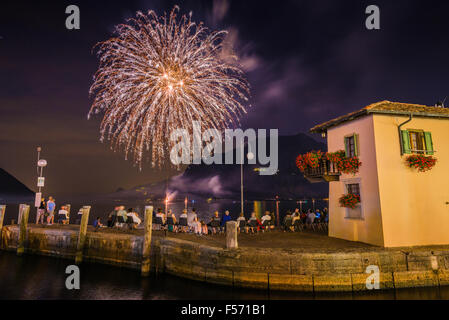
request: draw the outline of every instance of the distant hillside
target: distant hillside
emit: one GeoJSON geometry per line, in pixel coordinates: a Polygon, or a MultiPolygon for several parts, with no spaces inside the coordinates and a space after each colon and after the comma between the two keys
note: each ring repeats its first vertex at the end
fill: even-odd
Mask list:
{"type": "MultiPolygon", "coordinates": [[[[313,150],[326,150],[325,144],[317,141],[305,134],[301,133],[293,136],[279,136],[279,172],[272,176],[262,176],[254,170],[261,165],[244,165],[244,187],[245,197],[252,200],[267,199],[273,199],[276,195],[283,199],[296,199],[304,197],[328,197],[328,184],[324,183],[314,184],[309,183],[298,170],[295,164],[296,157],[300,154],[313,150]]],[[[176,198],[181,199],[188,195],[209,198],[207,197],[238,199],[240,192],[240,165],[201,165],[190,165],[183,174],[172,178],[168,181],[168,189],[176,198]]],[[[145,185],[116,193],[110,196],[121,198],[149,197],[154,199],[164,197],[166,182],[145,185]]]]}
{"type": "Polygon", "coordinates": [[[34,197],[34,192],[6,171],[0,167],[0,197],[2,198],[17,197],[30,198],[30,199],[34,197]]]}

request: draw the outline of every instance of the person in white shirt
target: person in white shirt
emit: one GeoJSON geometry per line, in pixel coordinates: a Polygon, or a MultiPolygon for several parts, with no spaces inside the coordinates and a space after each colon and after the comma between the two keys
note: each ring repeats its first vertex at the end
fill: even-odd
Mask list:
{"type": "Polygon", "coordinates": [[[129,219],[132,219],[134,229],[135,228],[136,228],[140,225],[142,221],[136,212],[131,208],[129,208],[127,214],[126,214],[129,219]]]}
{"type": "Polygon", "coordinates": [[[62,224],[68,224],[69,222],[69,220],[67,208],[66,206],[62,206],[60,210],[58,212],[59,217],[58,217],[60,222],[62,222],[62,224]]]}
{"type": "Polygon", "coordinates": [[[244,215],[244,213],[240,213],[240,215],[237,219],[236,221],[237,221],[238,230],[239,234],[241,232],[240,228],[240,224],[241,222],[239,221],[244,221],[245,223],[245,227],[244,227],[246,232],[248,232],[248,226],[246,224],[246,219],[244,215]]]}
{"type": "Polygon", "coordinates": [[[195,220],[195,218],[197,218],[196,210],[194,207],[191,212],[187,214],[187,220],[189,227],[194,228],[196,223],[195,220]]]}
{"type": "MultiPolygon", "coordinates": [[[[271,215],[269,211],[266,211],[264,216],[261,219],[261,224],[264,225],[265,221],[270,221],[272,220],[271,215]]],[[[266,226],[265,225],[264,229],[268,229],[270,227],[266,226]]]]}

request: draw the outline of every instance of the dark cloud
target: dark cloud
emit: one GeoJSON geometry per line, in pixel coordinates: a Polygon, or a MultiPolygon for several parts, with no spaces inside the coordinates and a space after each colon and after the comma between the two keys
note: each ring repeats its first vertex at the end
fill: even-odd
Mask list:
{"type": "Polygon", "coordinates": [[[113,153],[107,145],[99,142],[98,121],[85,119],[91,103],[87,93],[99,61],[91,49],[95,44],[112,36],[114,26],[133,16],[136,11],[154,10],[159,13],[169,10],[178,3],[183,14],[192,11],[194,21],[204,21],[211,29],[228,29],[224,54],[235,53],[248,76],[252,89],[251,106],[242,121],[243,126],[255,128],[279,128],[281,135],[305,132],[315,124],[380,100],[387,100],[432,104],[448,95],[449,25],[446,20],[449,5],[446,1],[402,0],[392,1],[380,0],[375,2],[381,8],[381,31],[369,31],[365,29],[365,8],[372,2],[356,0],[335,1],[329,0],[250,1],[222,0],[206,1],[137,0],[122,2],[100,1],[77,1],[81,11],[81,31],[69,31],[64,28],[65,8],[70,1],[14,3],[2,4],[0,12],[1,29],[0,56],[0,166],[13,173],[29,186],[35,185],[34,166],[36,144],[42,144],[48,161],[48,191],[77,193],[106,192],[162,180],[176,172],[153,170],[146,166],[141,173],[120,154],[113,153]]]}

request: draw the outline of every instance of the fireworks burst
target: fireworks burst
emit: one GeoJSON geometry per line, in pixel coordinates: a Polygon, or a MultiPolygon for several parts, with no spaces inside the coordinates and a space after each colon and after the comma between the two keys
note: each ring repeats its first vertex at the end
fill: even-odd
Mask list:
{"type": "Polygon", "coordinates": [[[202,23],[197,24],[191,20],[191,15],[178,18],[179,7],[174,7],[170,14],[158,17],[154,11],[149,11],[147,15],[137,11],[137,18],[129,19],[127,24],[116,25],[117,36],[97,45],[100,64],[89,93],[95,97],[89,115],[104,112],[104,116],[100,126],[101,141],[110,140],[112,150],[125,150],[125,157],[132,155],[136,164],[141,167],[145,153],[151,161],[152,166],[161,167],[169,156],[170,148],[175,143],[170,141],[170,133],[175,129],[182,128],[192,134],[193,121],[199,121],[204,129],[215,129],[222,130],[239,122],[239,117],[246,111],[242,103],[248,100],[249,86],[241,69],[237,64],[237,57],[233,55],[223,58],[223,42],[227,31],[210,32],[202,23]]]}

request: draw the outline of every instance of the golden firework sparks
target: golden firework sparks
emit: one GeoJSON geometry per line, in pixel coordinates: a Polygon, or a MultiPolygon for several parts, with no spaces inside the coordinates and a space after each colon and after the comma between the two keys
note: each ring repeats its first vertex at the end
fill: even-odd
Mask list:
{"type": "Polygon", "coordinates": [[[169,156],[170,149],[174,142],[170,142],[170,133],[177,128],[185,129],[191,134],[193,130],[193,121],[200,121],[202,128],[222,130],[239,122],[239,118],[246,110],[242,103],[248,101],[249,85],[234,55],[222,58],[222,46],[226,31],[210,31],[201,23],[197,24],[191,20],[191,15],[178,17],[179,8],[175,6],[169,15],[157,16],[153,10],[145,14],[137,11],[136,18],[129,19],[128,23],[116,26],[116,37],[97,44],[100,63],[90,90],[94,100],[89,113],[88,118],[93,114],[104,112],[100,128],[101,141],[110,140],[112,150],[124,150],[126,159],[131,154],[135,162],[141,167],[145,152],[153,165],[160,167],[169,156]]]}

